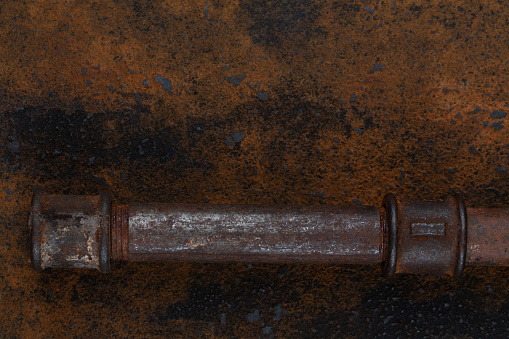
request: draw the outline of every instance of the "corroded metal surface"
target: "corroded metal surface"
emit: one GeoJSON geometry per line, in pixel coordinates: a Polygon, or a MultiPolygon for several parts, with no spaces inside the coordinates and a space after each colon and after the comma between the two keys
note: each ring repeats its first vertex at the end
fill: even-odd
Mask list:
{"type": "Polygon", "coordinates": [[[306,206],[278,206],[161,204],[131,204],[129,210],[129,261],[245,262],[290,263],[305,262],[309,263],[362,264],[378,264],[381,238],[380,225],[378,209],[374,207],[306,206]]]}
{"type": "Polygon", "coordinates": [[[127,205],[111,205],[110,195],[102,193],[100,203],[97,197],[87,196],[47,195],[35,190],[29,222],[31,231],[32,264],[38,272],[47,267],[97,268],[104,272],[109,271],[109,259],[136,262],[193,262],[216,263],[249,262],[274,263],[382,264],[382,271],[386,277],[393,278],[395,273],[434,274],[461,277],[466,263],[476,265],[508,265],[509,209],[468,209],[473,214],[469,217],[462,198],[456,195],[445,201],[425,201],[398,199],[392,194],[386,194],[381,208],[366,206],[274,206],[252,205],[155,203],[134,203],[127,205]],[[98,244],[106,240],[106,246],[102,245],[99,256],[98,244]],[[102,206],[101,215],[97,204],[102,206]]]}
{"type": "MultiPolygon", "coordinates": [[[[446,202],[405,200],[399,201],[392,195],[387,195],[384,200],[384,207],[388,216],[388,241],[389,247],[384,267],[384,276],[391,277],[396,273],[419,273],[446,274],[457,277],[461,277],[465,264],[468,228],[467,217],[464,203],[460,197],[451,197],[446,202]]],[[[484,225],[494,232],[501,232],[488,226],[484,225]]],[[[471,237],[470,241],[475,243],[476,239],[471,237]]],[[[491,254],[498,256],[495,252],[491,254]]]]}
{"type": "Polygon", "coordinates": [[[93,268],[98,269],[105,273],[109,271],[109,236],[110,232],[109,227],[111,199],[108,194],[97,196],[47,195],[38,190],[34,194],[29,223],[31,234],[31,260],[34,268],[38,271],[51,267],[66,268],[93,268]]]}
{"type": "Polygon", "coordinates": [[[394,191],[400,198],[445,199],[449,193],[463,192],[468,207],[481,206],[492,208],[507,206],[509,191],[508,77],[507,2],[502,0],[300,1],[176,1],[114,0],[4,1],[0,5],[0,257],[0,336],[13,337],[293,337],[445,337],[506,337],[509,306],[509,270],[495,267],[467,267],[460,282],[444,278],[402,276],[386,282],[377,266],[197,264],[142,264],[114,263],[110,275],[84,270],[46,270],[41,274],[34,272],[27,257],[28,217],[32,185],[43,185],[49,193],[95,195],[104,190],[111,191],[119,203],[168,202],[285,205],[291,204],[378,205],[385,194],[394,191]]]}
{"type": "Polygon", "coordinates": [[[111,259],[116,260],[129,260],[129,229],[128,231],[129,223],[129,205],[116,205],[116,204],[112,206],[111,223],[111,259]]]}
{"type": "Polygon", "coordinates": [[[498,265],[509,266],[509,209],[496,209],[468,208],[467,211],[469,226],[467,256],[467,264],[472,265],[498,265]]]}

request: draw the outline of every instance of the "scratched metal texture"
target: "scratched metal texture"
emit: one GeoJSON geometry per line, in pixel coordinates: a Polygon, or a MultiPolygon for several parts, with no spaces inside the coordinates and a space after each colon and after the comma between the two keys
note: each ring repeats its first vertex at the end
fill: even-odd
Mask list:
{"type": "Polygon", "coordinates": [[[381,226],[377,207],[339,206],[297,206],[283,205],[277,206],[206,204],[134,204],[129,206],[129,261],[163,261],[170,260],[196,262],[255,262],[284,264],[289,263],[323,263],[376,264],[381,262],[381,226]]]}
{"type": "Polygon", "coordinates": [[[76,1],[5,1],[0,4],[0,277],[0,335],[7,337],[328,337],[407,337],[411,336],[504,337],[508,331],[509,268],[467,268],[462,280],[424,276],[402,276],[385,282],[378,266],[148,263],[113,264],[111,274],[82,270],[50,270],[36,274],[29,265],[27,225],[31,185],[42,185],[51,194],[93,194],[109,189],[118,203],[146,202],[278,204],[359,204],[380,206],[383,194],[393,192],[403,198],[445,199],[450,192],[463,192],[467,206],[502,207],[508,204],[509,133],[508,129],[509,9],[503,0],[448,1],[428,0],[371,1],[367,0],[221,1],[142,1],[126,0],[76,1]]]}

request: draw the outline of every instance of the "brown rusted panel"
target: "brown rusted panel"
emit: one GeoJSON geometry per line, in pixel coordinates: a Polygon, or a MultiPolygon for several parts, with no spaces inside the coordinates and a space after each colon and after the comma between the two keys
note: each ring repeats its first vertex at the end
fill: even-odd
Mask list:
{"type": "Polygon", "coordinates": [[[326,262],[356,264],[374,264],[379,262],[381,235],[378,209],[374,207],[334,206],[281,206],[182,204],[131,204],[129,215],[129,261],[150,261],[233,262],[237,261],[286,263],[291,262],[326,262]]]}
{"type": "Polygon", "coordinates": [[[509,270],[490,267],[469,271],[465,285],[436,278],[401,277],[396,284],[382,282],[374,271],[344,267],[255,265],[248,269],[234,265],[120,265],[111,279],[87,271],[55,272],[40,278],[21,262],[26,256],[24,227],[30,186],[40,182],[55,191],[65,188],[82,195],[109,188],[120,201],[200,202],[262,204],[345,204],[357,199],[364,204],[378,206],[382,195],[393,190],[400,196],[433,199],[444,196],[452,188],[465,192],[470,206],[509,207],[509,118],[492,118],[495,110],[509,113],[508,69],[508,0],[447,1],[439,0],[341,1],[333,0],[259,1],[102,0],[30,1],[5,0],[1,1],[0,142],[0,217],[1,246],[0,336],[11,337],[365,337],[503,337],[507,330],[507,303],[509,299],[509,270]],[[252,323],[245,316],[257,309],[261,319],[252,323]],[[233,132],[245,133],[242,142],[233,141],[233,132]],[[275,304],[284,308],[281,316],[273,317],[275,304]]]}
{"type": "Polygon", "coordinates": [[[491,209],[485,208],[467,208],[469,230],[468,235],[467,255],[466,260],[468,265],[481,266],[491,265],[498,266],[509,266],[509,208],[495,208],[491,209]]]}
{"type": "Polygon", "coordinates": [[[108,194],[93,196],[51,195],[41,193],[36,193],[37,206],[33,205],[30,221],[32,232],[32,264],[39,270],[51,267],[95,268],[107,273],[109,267],[108,239],[109,233],[109,218],[108,211],[111,200],[108,194]]]}
{"type": "MultiPolygon", "coordinates": [[[[402,200],[398,201],[394,198],[385,204],[385,208],[391,211],[387,214],[393,218],[388,222],[396,225],[396,230],[391,236],[387,261],[392,263],[386,265],[386,275],[391,276],[395,273],[447,274],[453,276],[460,276],[465,263],[466,229],[466,222],[464,205],[461,199],[452,197],[446,201],[424,201],[402,200]]],[[[395,227],[389,227],[393,232],[395,227]]]]}

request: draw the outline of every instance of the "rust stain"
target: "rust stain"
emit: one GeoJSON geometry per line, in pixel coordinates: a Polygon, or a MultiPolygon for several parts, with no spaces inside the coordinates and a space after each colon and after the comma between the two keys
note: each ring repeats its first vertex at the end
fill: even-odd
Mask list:
{"type": "Polygon", "coordinates": [[[284,337],[377,336],[381,327],[390,335],[475,336],[480,332],[501,337],[508,301],[507,271],[493,268],[466,268],[464,281],[458,283],[438,278],[400,278],[391,284],[383,282],[378,268],[314,266],[146,264],[120,264],[111,276],[77,271],[34,273],[29,266],[26,223],[32,184],[44,185],[50,193],[95,194],[107,188],[123,203],[142,201],[280,204],[378,204],[385,193],[394,192],[401,198],[443,199],[451,192],[463,192],[472,206],[507,207],[509,163],[507,29],[508,9],[504,1],[338,1],[298,0],[290,2],[245,0],[225,1],[35,1],[3,1],[0,8],[0,227],[2,233],[0,279],[0,334],[6,336],[153,336],[284,337]],[[445,330],[440,328],[443,319],[449,319],[445,330]],[[460,314],[466,325],[450,314],[460,314]]]}

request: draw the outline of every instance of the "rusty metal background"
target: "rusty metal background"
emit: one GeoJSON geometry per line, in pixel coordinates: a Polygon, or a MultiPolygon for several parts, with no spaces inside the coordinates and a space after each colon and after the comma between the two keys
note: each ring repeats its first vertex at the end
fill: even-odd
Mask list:
{"type": "MultiPolygon", "coordinates": [[[[451,193],[463,192],[469,207],[507,207],[509,155],[508,108],[508,9],[505,1],[318,1],[134,1],[35,1],[3,1],[0,6],[0,246],[0,334],[4,336],[45,337],[79,336],[172,337],[206,336],[229,337],[356,337],[413,336],[504,337],[507,332],[509,273],[505,268],[465,268],[464,279],[402,277],[385,282],[378,266],[344,267],[325,265],[229,265],[117,263],[110,275],[74,270],[35,272],[30,268],[27,221],[32,185],[43,185],[49,193],[94,195],[108,189],[121,203],[144,202],[279,204],[350,204],[377,205],[386,192],[394,192],[401,198],[443,199],[451,193]]],[[[467,262],[489,257],[487,247],[467,248],[467,262]]],[[[490,241],[506,242],[478,229],[476,235],[490,241]]]]}

